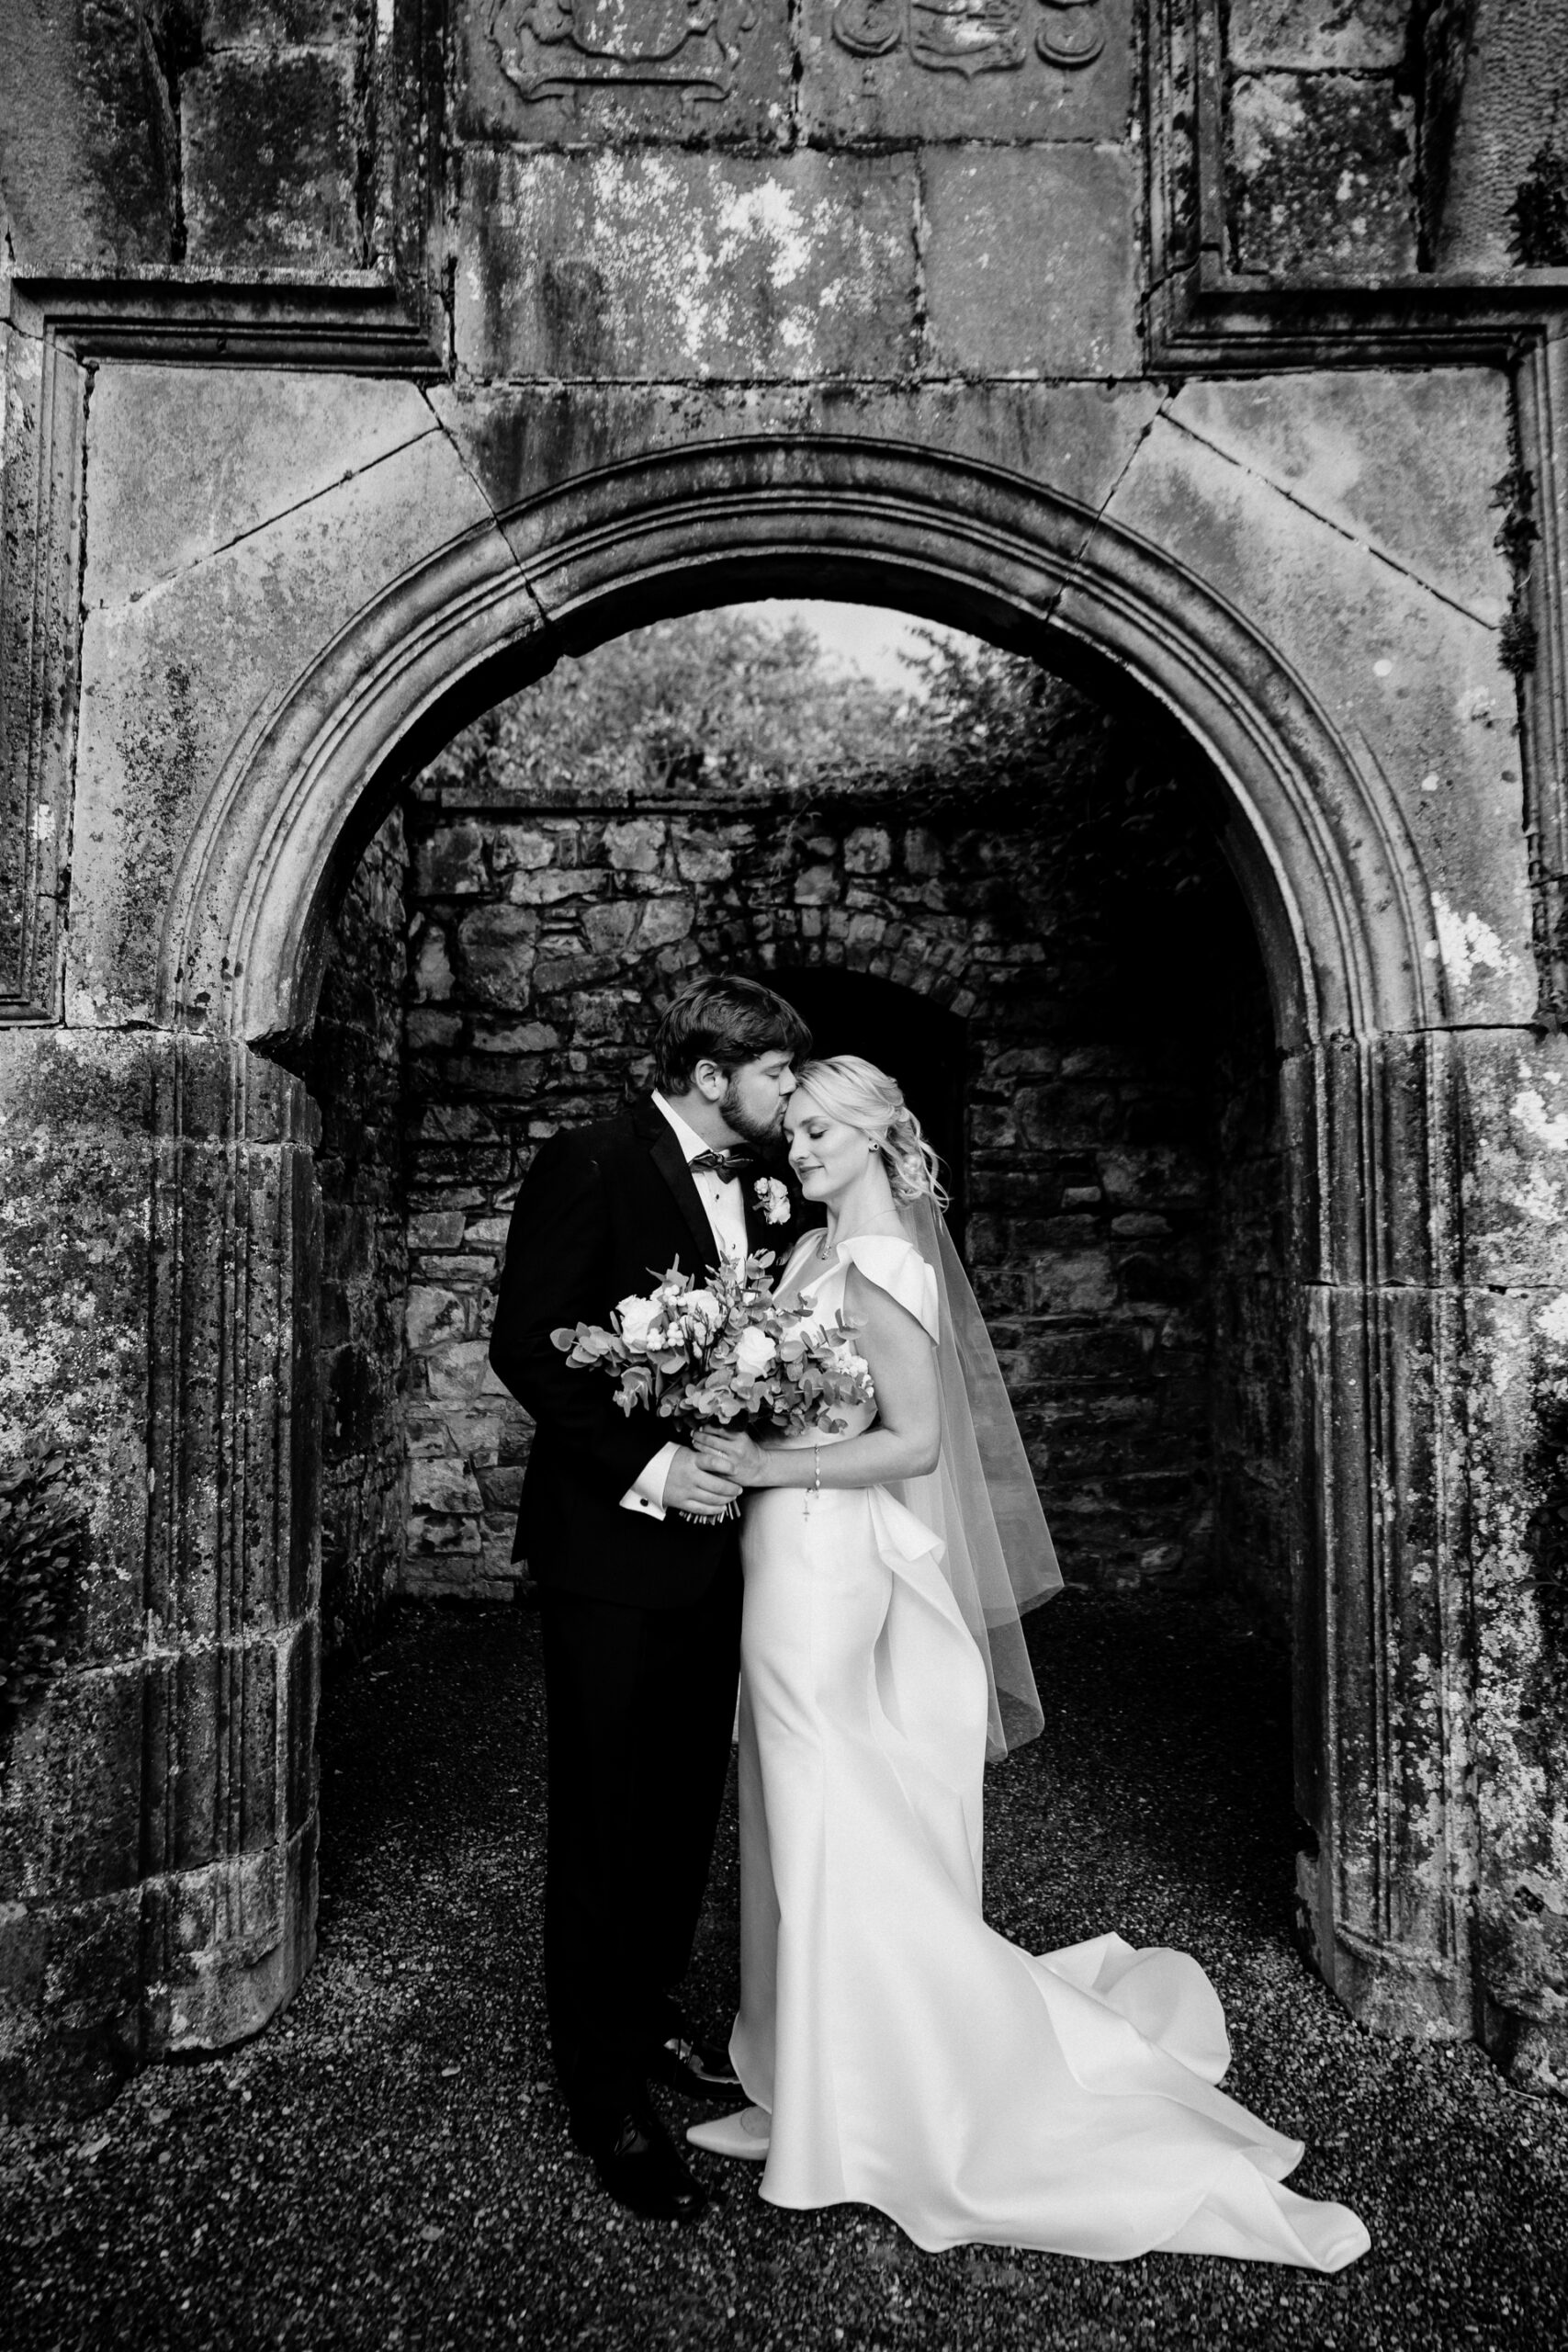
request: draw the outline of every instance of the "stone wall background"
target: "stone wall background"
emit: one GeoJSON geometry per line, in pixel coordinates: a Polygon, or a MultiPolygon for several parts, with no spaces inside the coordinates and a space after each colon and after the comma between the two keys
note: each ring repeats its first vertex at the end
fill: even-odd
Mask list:
{"type": "Polygon", "coordinates": [[[1246,914],[1216,844],[1211,791],[1161,722],[1137,707],[1115,718],[1049,680],[1028,751],[1000,741],[936,766],[909,709],[891,741],[874,695],[829,718],[774,673],[755,673],[696,755],[636,665],[677,662],[723,621],[712,616],[623,639],[486,715],[428,769],[406,801],[407,876],[390,827],[374,842],[341,917],[317,1035],[323,1069],[358,1057],[364,1103],[343,1103],[321,1145],[330,1192],[323,1306],[329,1502],[324,1622],[330,1641],[367,1623],[380,1592],[495,1598],[515,1589],[511,1547],[529,1427],[485,1362],[494,1283],[512,1204],[534,1149],[558,1126],[604,1115],[650,1078],[650,1039],[662,1004],[698,967],[870,975],[964,1023],[968,1040],[967,1250],[1070,1576],[1118,1584],[1168,1573],[1222,1573],[1282,1618],[1287,1592],[1290,1378],[1283,1330],[1280,1170],[1266,988],[1246,914]],[[394,1347],[384,1340],[406,1261],[408,1540],[397,1565],[394,1347]],[[396,1176],[385,1123],[402,1086],[407,1261],[390,1230],[396,1176]],[[392,905],[402,887],[407,1004],[400,1074],[387,1009],[400,992],[392,905]]]}

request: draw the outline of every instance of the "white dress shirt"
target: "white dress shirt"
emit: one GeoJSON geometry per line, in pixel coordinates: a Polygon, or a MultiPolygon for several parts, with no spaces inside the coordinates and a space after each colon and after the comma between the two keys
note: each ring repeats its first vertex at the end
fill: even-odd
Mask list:
{"type": "MultiPolygon", "coordinates": [[[[745,1257],[748,1246],[741,1179],[722,1177],[714,1170],[694,1172],[693,1180],[705,1208],[718,1254],[745,1257]]],[[[668,1475],[678,1449],[673,1442],[661,1447],[621,1499],[622,1507],[661,1521],[665,1515],[663,1498],[668,1475]]],[[[651,1102],[671,1126],[688,1163],[713,1148],[655,1091],[651,1102]]]]}

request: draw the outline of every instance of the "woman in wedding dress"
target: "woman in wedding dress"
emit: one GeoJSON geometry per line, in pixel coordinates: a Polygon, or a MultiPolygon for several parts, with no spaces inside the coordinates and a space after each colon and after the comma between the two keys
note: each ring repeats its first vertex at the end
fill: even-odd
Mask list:
{"type": "Polygon", "coordinates": [[[993,1351],[939,1214],[935,1162],[893,1080],[855,1057],[807,1066],[788,1111],[791,1159],[807,1197],[826,1206],[826,1231],[806,1236],[779,1278],[780,1297],[852,1326],[876,1394],[842,1429],[761,1448],[743,1435],[699,1440],[711,1462],[746,1487],[740,1770],[742,1992],[730,2054],[750,2106],[688,2132],[697,2145],[762,2162],[761,2195],[791,2209],[856,2200],[881,2210],[927,2251],[986,2241],[1113,2261],[1157,2250],[1259,2259],[1333,2272],[1368,2250],[1368,2233],[1348,2208],[1303,2199],[1281,2185],[1303,2152],[1217,2088],[1230,2058],[1219,1997],[1190,1955],[1133,1949],[1113,1933],[1040,1956],[1022,1951],[984,1924],[980,1871],[983,1764],[1043,1722],[1017,1618],[1061,1581],[993,1351]]]}

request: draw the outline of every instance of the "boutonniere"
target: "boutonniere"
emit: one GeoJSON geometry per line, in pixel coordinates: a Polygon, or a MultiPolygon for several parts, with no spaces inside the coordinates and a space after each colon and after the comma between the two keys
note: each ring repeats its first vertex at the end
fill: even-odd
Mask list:
{"type": "Polygon", "coordinates": [[[770,1226],[788,1223],[791,1212],[789,1193],[786,1185],[775,1177],[757,1180],[753,1186],[753,1195],[762,1217],[770,1226]]]}

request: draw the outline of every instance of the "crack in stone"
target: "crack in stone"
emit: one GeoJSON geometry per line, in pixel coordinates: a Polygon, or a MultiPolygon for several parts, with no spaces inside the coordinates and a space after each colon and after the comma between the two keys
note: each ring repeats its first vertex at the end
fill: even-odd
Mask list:
{"type": "Polygon", "coordinates": [[[797,394],[804,398],[870,392],[911,395],[936,390],[1057,390],[1150,389],[1151,378],[1128,375],[1092,376],[1028,372],[995,372],[983,377],[951,370],[877,375],[736,375],[705,379],[675,376],[543,375],[515,374],[485,378],[465,374],[463,380],[489,390],[622,390],[689,396],[694,391],[729,395],[755,391],[797,394]]]}
{"type": "Polygon", "coordinates": [[[789,153],[806,143],[803,135],[806,59],[804,16],[804,0],[788,0],[786,14],[786,41],[790,57],[790,92],[786,113],[789,153]]]}
{"type": "Polygon", "coordinates": [[[1174,385],[1168,387],[1136,435],[1121,467],[1095,507],[1072,560],[1071,571],[1051,601],[1050,612],[1054,614],[1066,595],[1077,585],[1087,555],[1109,512],[1156,424],[1166,415],[1180,386],[1174,385]]]}
{"type": "Polygon", "coordinates": [[[507,534],[501,514],[485,482],[471,462],[449,427],[434,409],[426,388],[421,387],[421,395],[434,420],[435,428],[443,436],[467,478],[470,481],[490,513],[493,527],[506,548],[508,557],[538,616],[542,626],[548,631],[553,629],[552,617],[546,609],[523,560],[507,534]]]}
{"type": "Polygon", "coordinates": [[[177,571],[164,575],[114,605],[101,604],[92,608],[96,613],[117,612],[156,600],[175,583],[186,579],[234,548],[341,490],[347,482],[361,479],[441,430],[439,422],[346,471],[285,507],[271,514],[197,557],[177,571]]]}
{"type": "MultiPolygon", "coordinates": [[[[785,141],[747,140],[710,149],[676,137],[650,141],[643,153],[649,156],[685,155],[770,164],[796,156],[847,156],[862,160],[905,159],[912,163],[928,153],[963,154],[969,152],[1054,154],[1066,150],[1085,150],[1113,154],[1125,152],[1125,142],[1089,134],[1024,140],[976,132],[957,139],[918,139],[907,137],[792,138],[785,141]]],[[[585,151],[581,141],[564,136],[532,139],[475,138],[468,152],[486,157],[510,157],[525,163],[538,157],[581,158],[585,151]]],[[[612,149],[602,152],[623,154],[627,151],[612,149]]]]}
{"type": "Polygon", "coordinates": [[[1409,582],[1448,607],[1495,636],[1498,625],[1375,544],[1322,511],[1284,484],[1209,438],[1171,409],[1168,413],[1171,426],[1247,477],[1257,481],[1345,541],[1409,582]]]}
{"type": "Polygon", "coordinates": [[[926,172],[923,159],[917,154],[912,168],[912,220],[913,273],[911,291],[911,324],[916,367],[921,367],[929,355],[931,337],[930,308],[926,267],[931,227],[927,203],[926,172]]]}

